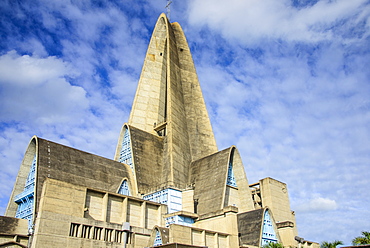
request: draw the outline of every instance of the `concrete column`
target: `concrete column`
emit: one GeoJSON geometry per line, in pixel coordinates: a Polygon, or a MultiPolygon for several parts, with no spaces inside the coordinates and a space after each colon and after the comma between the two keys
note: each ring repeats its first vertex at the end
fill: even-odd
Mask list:
{"type": "Polygon", "coordinates": [[[128,197],[124,197],[122,205],[122,217],[121,221],[123,222],[127,222],[128,221],[127,216],[128,201],[128,197]]]}
{"type": "Polygon", "coordinates": [[[105,193],[103,199],[102,214],[102,219],[103,221],[107,221],[107,217],[108,205],[108,193],[105,193]]]}
{"type": "Polygon", "coordinates": [[[202,232],[203,241],[203,245],[206,246],[206,233],[204,229],[202,232]]]}
{"type": "Polygon", "coordinates": [[[146,218],[147,218],[146,213],[146,202],[144,202],[146,201],[142,202],[141,207],[141,219],[140,226],[144,228],[147,228],[146,223],[147,223],[146,218]]]}
{"type": "Polygon", "coordinates": [[[215,233],[214,235],[215,243],[217,248],[221,248],[223,247],[219,247],[218,233],[215,233]]]}
{"type": "Polygon", "coordinates": [[[160,223],[160,226],[164,226],[165,224],[164,218],[162,218],[163,214],[162,216],[162,212],[164,212],[163,207],[163,205],[160,205],[159,207],[158,205],[157,216],[158,221],[156,222],[160,223]]]}

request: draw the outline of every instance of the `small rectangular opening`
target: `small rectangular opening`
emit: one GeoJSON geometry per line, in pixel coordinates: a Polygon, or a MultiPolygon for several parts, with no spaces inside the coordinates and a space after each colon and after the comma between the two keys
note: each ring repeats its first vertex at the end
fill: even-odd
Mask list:
{"type": "Polygon", "coordinates": [[[71,223],[69,236],[74,237],[78,237],[78,233],[80,225],[80,224],[75,223],[71,223]]]}
{"type": "Polygon", "coordinates": [[[94,227],[93,239],[100,240],[101,240],[101,236],[102,230],[104,228],[98,227],[94,227]]]}

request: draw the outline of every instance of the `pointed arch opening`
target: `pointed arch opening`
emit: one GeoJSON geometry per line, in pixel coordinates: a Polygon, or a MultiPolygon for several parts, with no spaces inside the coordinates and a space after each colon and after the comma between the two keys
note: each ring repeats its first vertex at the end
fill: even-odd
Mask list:
{"type": "Polygon", "coordinates": [[[238,190],[239,191],[236,179],[234,175],[234,167],[233,163],[234,159],[234,150],[233,146],[230,150],[228,160],[228,165],[226,183],[224,199],[224,203],[223,207],[231,206],[238,207],[240,206],[240,198],[238,190]]]}
{"type": "Polygon", "coordinates": [[[161,234],[158,228],[154,229],[156,230],[156,235],[155,237],[153,246],[159,246],[163,244],[161,234]]]}
{"type": "Polygon", "coordinates": [[[132,155],[131,142],[130,131],[128,127],[127,126],[123,127],[125,128],[123,139],[121,144],[121,148],[119,154],[118,161],[125,164],[129,165],[133,172],[134,174],[134,167],[132,155]]]}
{"type": "Polygon", "coordinates": [[[275,230],[275,225],[274,227],[273,219],[270,213],[269,209],[266,209],[264,213],[263,220],[262,228],[261,243],[261,247],[262,247],[267,244],[272,243],[278,243],[278,236],[276,231],[275,230]]]}
{"type": "Polygon", "coordinates": [[[28,226],[30,230],[32,228],[33,218],[33,214],[35,194],[35,182],[36,176],[37,158],[36,153],[35,153],[33,158],[23,190],[20,194],[16,195],[14,199],[15,203],[18,205],[15,216],[17,218],[23,219],[27,219],[28,221],[28,226]]]}
{"type": "Polygon", "coordinates": [[[233,166],[234,149],[233,148],[230,154],[228,169],[227,182],[226,184],[229,186],[231,186],[237,188],[237,185],[236,180],[234,175],[233,166]]]}
{"type": "Polygon", "coordinates": [[[118,193],[123,195],[127,195],[129,196],[131,195],[130,191],[130,187],[127,179],[124,179],[121,184],[118,190],[118,193]]]}
{"type": "Polygon", "coordinates": [[[233,145],[229,150],[228,164],[225,163],[224,168],[225,181],[224,192],[223,207],[229,206],[233,206],[237,207],[240,212],[254,210],[254,207],[248,181],[245,173],[244,168],[238,149],[233,145]]]}

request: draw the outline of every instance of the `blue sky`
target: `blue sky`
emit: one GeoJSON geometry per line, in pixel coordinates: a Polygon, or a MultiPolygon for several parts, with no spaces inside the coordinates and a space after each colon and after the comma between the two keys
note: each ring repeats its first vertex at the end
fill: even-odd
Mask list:
{"type": "MultiPolygon", "coordinates": [[[[316,242],[341,240],[350,245],[351,239],[370,229],[370,118],[370,2],[366,0],[262,0],[229,1],[211,0],[174,1],[171,7],[171,21],[178,21],[184,30],[191,48],[219,149],[236,145],[241,153],[249,182],[253,183],[262,178],[271,177],[287,183],[292,207],[295,212],[300,236],[316,242]]],[[[77,1],[55,0],[15,1],[3,0],[0,7],[0,183],[0,214],[4,213],[21,160],[30,139],[34,135],[109,158],[113,157],[121,125],[127,121],[147,47],[153,27],[160,13],[165,11],[166,0],[144,1],[77,1]]]]}

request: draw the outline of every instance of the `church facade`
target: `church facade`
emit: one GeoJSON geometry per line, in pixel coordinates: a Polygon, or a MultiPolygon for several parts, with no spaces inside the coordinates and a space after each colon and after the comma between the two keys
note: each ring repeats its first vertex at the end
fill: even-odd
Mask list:
{"type": "Polygon", "coordinates": [[[118,141],[114,160],[101,157],[34,136],[31,140],[24,156],[5,215],[0,217],[0,247],[83,247],[217,247],[222,248],[259,247],[272,242],[294,247],[315,247],[316,243],[299,240],[294,214],[291,210],[286,184],[271,178],[265,178],[254,184],[248,182],[240,154],[235,146],[219,151],[217,147],[191,54],[184,34],[179,23],[171,23],[163,13],[158,19],[151,38],[128,122],[123,125],[118,141]]]}

